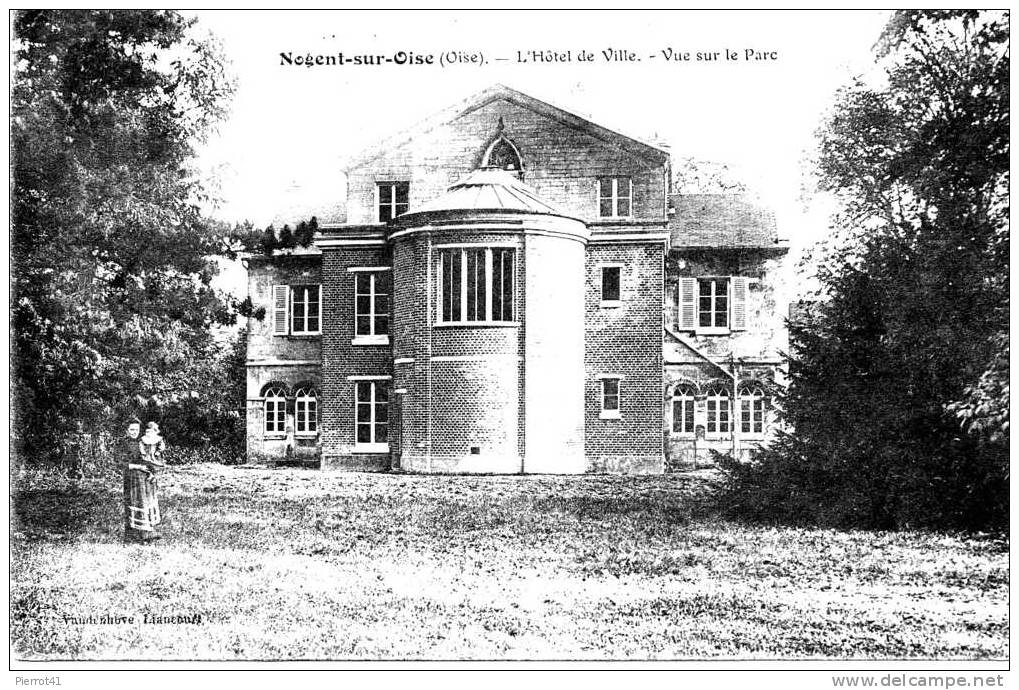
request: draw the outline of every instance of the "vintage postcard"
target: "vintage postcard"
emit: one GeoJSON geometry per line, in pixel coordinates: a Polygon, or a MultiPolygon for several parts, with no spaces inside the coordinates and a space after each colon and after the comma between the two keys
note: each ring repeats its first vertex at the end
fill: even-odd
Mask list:
{"type": "Polygon", "coordinates": [[[22,10],[11,12],[11,666],[21,685],[41,685],[82,669],[236,668],[392,668],[392,662],[483,662],[483,668],[606,668],[812,670],[811,684],[1000,687],[1009,661],[1009,214],[1008,11],[264,11],[22,10]]]}

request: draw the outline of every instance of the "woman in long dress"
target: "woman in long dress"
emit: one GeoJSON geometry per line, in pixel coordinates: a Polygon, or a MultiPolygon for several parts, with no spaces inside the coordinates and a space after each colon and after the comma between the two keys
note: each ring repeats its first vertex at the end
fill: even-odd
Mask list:
{"type": "MultiPolygon", "coordinates": [[[[125,540],[146,543],[162,538],[157,529],[161,521],[157,495],[157,485],[154,475],[155,470],[161,466],[161,456],[164,445],[160,437],[152,450],[139,436],[140,428],[140,421],[132,420],[128,427],[127,435],[121,442],[121,458],[124,468],[125,528],[125,540]],[[148,458],[144,453],[149,450],[148,458]]],[[[158,426],[156,432],[158,437],[158,426]]]]}

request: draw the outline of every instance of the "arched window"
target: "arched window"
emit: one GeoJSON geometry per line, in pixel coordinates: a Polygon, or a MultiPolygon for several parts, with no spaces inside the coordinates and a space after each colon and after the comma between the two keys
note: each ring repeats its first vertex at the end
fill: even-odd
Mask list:
{"type": "Polygon", "coordinates": [[[300,435],[317,435],[318,419],[317,392],[312,386],[302,386],[295,392],[295,434],[300,435]]]}
{"type": "Polygon", "coordinates": [[[740,389],[740,431],[744,434],[763,434],[765,414],[767,401],[760,387],[755,385],[740,389]]]}
{"type": "Polygon", "coordinates": [[[686,385],[681,385],[675,389],[672,399],[672,429],[674,433],[685,434],[691,434],[695,433],[694,413],[695,405],[693,387],[686,385]]]}
{"type": "Polygon", "coordinates": [[[504,136],[499,136],[488,148],[482,160],[482,167],[491,167],[514,172],[520,174],[522,171],[522,162],[518,149],[504,136]]]}
{"type": "Polygon", "coordinates": [[[706,433],[711,434],[724,434],[731,432],[730,421],[730,396],[728,390],[720,385],[710,389],[707,394],[707,420],[706,433]]]}
{"type": "Polygon", "coordinates": [[[286,408],[286,390],[280,386],[270,386],[263,391],[265,430],[265,434],[285,434],[286,408]]]}

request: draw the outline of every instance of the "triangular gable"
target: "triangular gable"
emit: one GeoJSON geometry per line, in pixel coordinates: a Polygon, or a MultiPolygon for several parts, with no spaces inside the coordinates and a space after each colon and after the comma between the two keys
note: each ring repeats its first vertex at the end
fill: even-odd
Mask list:
{"type": "Polygon", "coordinates": [[[364,165],[392,150],[404,145],[412,140],[454,120],[498,100],[504,100],[543,115],[563,125],[583,132],[597,139],[637,157],[657,163],[664,163],[669,157],[668,152],[655,146],[596,124],[585,118],[501,84],[497,84],[473,95],[464,100],[437,113],[407,130],[383,140],[344,162],[344,170],[350,170],[364,165]]]}

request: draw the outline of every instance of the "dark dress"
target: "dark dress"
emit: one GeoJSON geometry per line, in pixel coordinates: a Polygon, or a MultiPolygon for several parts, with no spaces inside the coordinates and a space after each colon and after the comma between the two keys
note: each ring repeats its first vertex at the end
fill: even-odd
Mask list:
{"type": "Polygon", "coordinates": [[[157,497],[157,483],[151,466],[143,460],[139,440],[126,437],[120,441],[119,452],[124,471],[125,529],[125,539],[129,541],[140,541],[144,542],[161,538],[156,527],[162,522],[157,497]]]}

